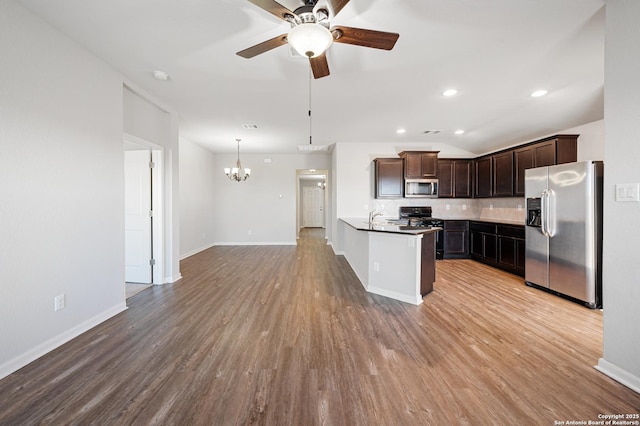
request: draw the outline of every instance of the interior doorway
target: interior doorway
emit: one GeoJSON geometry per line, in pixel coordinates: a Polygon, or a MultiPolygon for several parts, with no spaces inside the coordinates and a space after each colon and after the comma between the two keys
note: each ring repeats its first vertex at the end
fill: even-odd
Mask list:
{"type": "Polygon", "coordinates": [[[164,201],[163,190],[164,186],[163,149],[154,143],[125,133],[124,138],[125,187],[125,282],[149,284],[164,284],[164,201]]]}
{"type": "Polygon", "coordinates": [[[300,169],[296,171],[297,198],[296,196],[296,222],[297,230],[296,235],[298,235],[301,228],[326,228],[326,222],[327,218],[326,214],[328,202],[328,170],[324,169],[300,169]]]}

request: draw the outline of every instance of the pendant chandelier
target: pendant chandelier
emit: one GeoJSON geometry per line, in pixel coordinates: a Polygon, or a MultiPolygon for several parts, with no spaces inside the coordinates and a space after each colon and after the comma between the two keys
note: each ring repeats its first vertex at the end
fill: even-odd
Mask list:
{"type": "Polygon", "coordinates": [[[236,166],[232,168],[224,168],[224,171],[228,178],[233,181],[240,182],[244,181],[250,176],[251,168],[242,168],[239,155],[239,144],[242,139],[236,139],[237,143],[237,159],[236,166]]]}

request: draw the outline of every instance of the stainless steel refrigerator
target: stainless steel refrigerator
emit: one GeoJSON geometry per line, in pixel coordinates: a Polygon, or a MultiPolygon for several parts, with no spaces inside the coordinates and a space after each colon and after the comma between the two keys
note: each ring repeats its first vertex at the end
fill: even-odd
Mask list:
{"type": "Polygon", "coordinates": [[[602,307],[602,192],[603,162],[587,161],[525,170],[525,193],[527,213],[525,232],[526,243],[525,256],[525,281],[528,285],[546,289],[552,292],[566,296],[592,308],[602,307]]]}

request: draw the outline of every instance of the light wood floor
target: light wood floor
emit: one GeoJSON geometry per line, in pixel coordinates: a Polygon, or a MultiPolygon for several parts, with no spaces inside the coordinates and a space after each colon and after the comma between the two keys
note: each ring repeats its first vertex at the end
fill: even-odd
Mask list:
{"type": "Polygon", "coordinates": [[[523,285],[519,278],[468,260],[438,261],[435,290],[418,307],[365,293],[344,258],[334,256],[317,230],[303,233],[298,246],[214,247],[181,262],[182,280],[172,285],[151,287],[128,300],[130,309],[0,381],[0,425],[64,424],[279,425],[554,425],[554,421],[598,420],[598,414],[639,413],[640,396],[593,369],[602,353],[602,314],[523,285]]]}

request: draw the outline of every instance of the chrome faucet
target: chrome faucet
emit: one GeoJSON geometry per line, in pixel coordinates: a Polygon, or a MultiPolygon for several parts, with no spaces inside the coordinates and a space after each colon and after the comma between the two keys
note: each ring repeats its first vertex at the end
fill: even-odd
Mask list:
{"type": "Polygon", "coordinates": [[[380,212],[374,209],[375,210],[370,211],[369,214],[369,222],[370,224],[374,222],[375,218],[375,217],[383,215],[382,214],[382,212],[380,212]]]}

